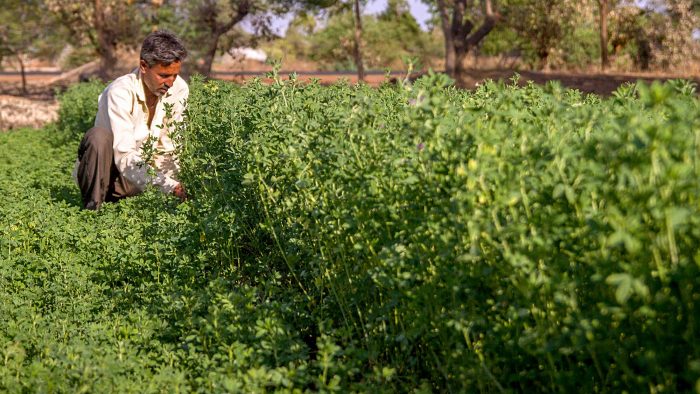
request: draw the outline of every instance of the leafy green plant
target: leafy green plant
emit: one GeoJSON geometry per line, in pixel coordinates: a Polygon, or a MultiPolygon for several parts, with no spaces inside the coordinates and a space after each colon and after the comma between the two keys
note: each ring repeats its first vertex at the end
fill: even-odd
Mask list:
{"type": "MultiPolygon", "coordinates": [[[[696,354],[691,343],[661,335],[676,330],[673,320],[658,320],[653,335],[632,316],[666,307],[653,303],[653,291],[662,291],[669,267],[651,257],[683,255],[691,262],[695,234],[684,232],[685,246],[669,245],[669,227],[690,220],[695,194],[671,192],[678,184],[659,189],[660,180],[674,177],[659,171],[650,185],[619,183],[645,178],[651,167],[663,171],[654,157],[678,158],[682,167],[694,172],[681,158],[694,156],[692,130],[695,99],[662,86],[638,87],[639,97],[620,94],[614,102],[565,90],[558,86],[516,88],[489,83],[472,94],[453,90],[442,76],[433,76],[412,85],[374,89],[341,85],[326,88],[278,81],[268,87],[256,81],[242,88],[211,81],[193,89],[183,154],[184,179],[198,197],[196,205],[206,222],[207,238],[220,244],[235,236],[227,255],[246,256],[249,245],[268,250],[263,264],[282,273],[304,295],[309,313],[321,322],[331,318],[350,365],[389,365],[409,387],[431,382],[435,389],[470,390],[605,390],[626,387],[682,387],[694,382],[658,366],[671,361],[655,351],[655,363],[648,363],[649,354],[622,358],[618,350],[647,343],[679,343],[672,354],[696,354]],[[682,210],[663,208],[650,211],[649,200],[664,207],[683,206],[682,210]],[[672,129],[679,139],[658,140],[672,129]],[[657,149],[679,149],[685,153],[662,153],[657,149]],[[673,203],[661,195],[682,198],[673,203]],[[635,336],[634,344],[619,339],[635,336]]],[[[693,263],[679,269],[692,279],[693,263]]],[[[347,369],[343,379],[359,382],[347,369]]]]}
{"type": "MultiPolygon", "coordinates": [[[[193,198],[184,203],[155,191],[106,206],[98,213],[79,210],[79,195],[69,178],[76,142],[53,144],[50,130],[0,134],[0,142],[11,147],[0,154],[0,391],[282,391],[438,392],[565,391],[693,391],[700,378],[697,322],[699,217],[698,102],[687,83],[626,85],[608,99],[567,90],[556,84],[518,86],[489,82],[472,92],[456,90],[446,76],[433,73],[415,82],[371,88],[366,86],[303,84],[273,72],[270,85],[257,80],[242,86],[216,81],[193,80],[185,121],[176,130],[182,168],[180,178],[193,198]]],[[[63,125],[82,122],[81,106],[64,100],[63,125]]],[[[77,87],[71,99],[88,103],[89,89],[77,87]]]]}
{"type": "Polygon", "coordinates": [[[94,126],[95,117],[98,107],[98,97],[101,92],[105,88],[105,84],[97,80],[74,85],[57,97],[60,104],[59,111],[58,129],[70,138],[80,139],[88,129],[94,126]]]}

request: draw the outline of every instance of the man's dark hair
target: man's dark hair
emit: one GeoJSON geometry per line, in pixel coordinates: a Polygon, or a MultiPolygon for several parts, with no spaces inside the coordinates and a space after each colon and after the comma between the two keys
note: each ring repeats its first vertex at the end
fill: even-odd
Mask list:
{"type": "Polygon", "coordinates": [[[139,57],[146,62],[149,67],[159,64],[166,66],[174,62],[182,62],[187,56],[187,51],[183,44],[173,33],[166,30],[160,30],[151,33],[144,39],[139,57]]]}

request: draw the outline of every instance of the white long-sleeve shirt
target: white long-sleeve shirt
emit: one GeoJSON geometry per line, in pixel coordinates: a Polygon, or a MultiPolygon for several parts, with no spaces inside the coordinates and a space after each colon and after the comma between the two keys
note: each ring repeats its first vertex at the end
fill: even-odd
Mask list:
{"type": "MultiPolygon", "coordinates": [[[[159,97],[150,128],[148,124],[149,112],[140,72],[138,68],[131,73],[118,78],[105,88],[98,99],[98,110],[94,126],[106,128],[113,133],[114,162],[122,175],[139,191],[143,191],[149,183],[170,194],[178,183],[175,178],[179,169],[179,165],[175,156],[173,143],[169,135],[172,123],[181,120],[189,90],[186,82],[178,76],[172,86],[164,96],[159,97]],[[157,150],[154,160],[156,175],[152,176],[148,171],[149,166],[142,159],[142,149],[149,136],[153,136],[154,146],[157,150]],[[171,118],[166,118],[165,103],[173,105],[171,118]]],[[[77,162],[73,177],[77,180],[77,162]]]]}

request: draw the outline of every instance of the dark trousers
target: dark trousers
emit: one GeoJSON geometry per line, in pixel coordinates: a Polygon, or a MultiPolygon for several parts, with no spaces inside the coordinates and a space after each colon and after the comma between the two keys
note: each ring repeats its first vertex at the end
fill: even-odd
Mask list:
{"type": "Polygon", "coordinates": [[[79,163],[77,177],[82,197],[83,209],[98,210],[103,202],[114,202],[126,197],[136,195],[137,191],[119,172],[114,162],[113,135],[110,130],[98,127],[92,127],[84,136],[79,146],[78,153],[79,163]]]}

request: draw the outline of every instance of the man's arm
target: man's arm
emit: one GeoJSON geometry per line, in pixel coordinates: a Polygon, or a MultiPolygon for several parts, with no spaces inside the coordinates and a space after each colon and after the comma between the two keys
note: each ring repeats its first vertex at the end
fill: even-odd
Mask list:
{"type": "Polygon", "coordinates": [[[182,184],[178,183],[175,187],[173,191],[173,194],[182,201],[185,201],[188,197],[188,196],[182,184]]]}
{"type": "MultiPolygon", "coordinates": [[[[182,122],[184,118],[184,113],[189,93],[189,88],[185,82],[180,80],[181,84],[178,84],[178,90],[171,95],[167,95],[163,101],[172,103],[171,111],[169,113],[170,118],[165,118],[163,124],[163,131],[161,134],[161,141],[165,150],[170,157],[163,161],[170,163],[171,170],[165,170],[165,174],[171,175],[172,179],[176,178],[179,171],[179,160],[177,156],[177,150],[172,139],[175,138],[172,133],[175,131],[176,124],[182,122]]],[[[172,193],[182,201],[189,198],[182,184],[178,183],[172,193]]]]}
{"type": "Polygon", "coordinates": [[[114,137],[114,155],[115,163],[120,172],[133,186],[143,191],[150,182],[167,193],[172,193],[178,182],[171,178],[159,173],[153,176],[148,173],[149,164],[144,162],[138,144],[149,136],[149,131],[145,124],[139,125],[133,115],[132,106],[138,104],[132,102],[131,93],[126,89],[113,88],[109,90],[104,98],[106,102],[109,121],[114,137]]]}

